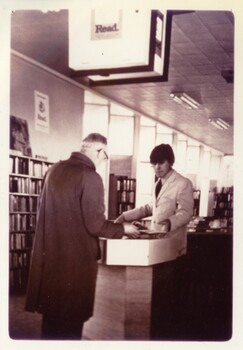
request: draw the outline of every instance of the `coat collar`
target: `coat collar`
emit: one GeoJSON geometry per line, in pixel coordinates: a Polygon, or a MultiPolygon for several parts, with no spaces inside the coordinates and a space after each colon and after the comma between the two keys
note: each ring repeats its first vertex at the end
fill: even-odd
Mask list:
{"type": "Polygon", "coordinates": [[[84,153],[78,152],[72,152],[70,158],[71,159],[78,161],[79,161],[83,164],[95,170],[95,165],[90,158],[83,154],[84,153]]]}

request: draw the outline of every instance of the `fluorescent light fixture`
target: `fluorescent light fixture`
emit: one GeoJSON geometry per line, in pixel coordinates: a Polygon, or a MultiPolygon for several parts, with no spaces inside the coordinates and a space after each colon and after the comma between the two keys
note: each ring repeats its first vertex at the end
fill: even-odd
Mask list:
{"type": "Polygon", "coordinates": [[[172,92],[170,95],[174,101],[182,105],[187,109],[198,109],[199,107],[199,103],[192,98],[187,94],[183,92],[172,92]]]}
{"type": "Polygon", "coordinates": [[[222,119],[220,118],[210,118],[209,121],[212,125],[219,129],[223,130],[223,129],[227,130],[230,126],[229,124],[222,119]]]}

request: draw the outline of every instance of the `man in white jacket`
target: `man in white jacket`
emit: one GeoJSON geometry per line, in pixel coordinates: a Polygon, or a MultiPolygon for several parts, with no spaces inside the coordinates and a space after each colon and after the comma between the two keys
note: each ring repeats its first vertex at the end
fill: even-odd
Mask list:
{"type": "Polygon", "coordinates": [[[153,202],[132,210],[124,212],[121,216],[117,218],[116,222],[128,222],[142,219],[146,217],[152,216],[151,229],[153,230],[167,233],[166,237],[172,237],[176,238],[180,241],[179,246],[179,255],[182,255],[186,253],[186,243],[187,225],[193,214],[193,189],[191,181],[177,172],[172,168],[175,160],[174,152],[169,144],[160,144],[153,149],[150,155],[150,163],[154,168],[157,179],[154,187],[153,196],[153,202]]]}
{"type": "Polygon", "coordinates": [[[155,305],[154,311],[151,315],[151,330],[153,339],[176,339],[182,335],[184,325],[183,292],[187,284],[184,278],[185,255],[187,248],[187,225],[193,214],[193,187],[191,181],[177,172],[172,168],[175,160],[174,152],[169,144],[160,144],[153,149],[150,155],[150,162],[154,169],[157,180],[154,187],[153,202],[132,210],[124,212],[117,218],[116,222],[131,222],[152,216],[151,229],[157,231],[165,233],[165,239],[169,238],[177,240],[177,259],[164,263],[159,266],[154,266],[154,272],[156,284],[153,288],[153,302],[155,305]]]}

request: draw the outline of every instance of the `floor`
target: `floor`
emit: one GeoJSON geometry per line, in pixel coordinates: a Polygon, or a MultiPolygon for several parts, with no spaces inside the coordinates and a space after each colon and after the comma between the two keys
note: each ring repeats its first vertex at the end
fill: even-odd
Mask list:
{"type": "MultiPolygon", "coordinates": [[[[25,295],[11,295],[9,298],[9,335],[11,339],[16,340],[41,340],[41,331],[42,315],[37,313],[32,313],[24,311],[25,299],[25,295]]],[[[87,340],[84,336],[82,340],[87,340]]]]}
{"type": "Polygon", "coordinates": [[[25,295],[16,295],[10,296],[9,303],[9,335],[12,339],[31,340],[36,340],[40,339],[41,328],[41,324],[42,316],[39,314],[26,312],[24,311],[25,295]]]}

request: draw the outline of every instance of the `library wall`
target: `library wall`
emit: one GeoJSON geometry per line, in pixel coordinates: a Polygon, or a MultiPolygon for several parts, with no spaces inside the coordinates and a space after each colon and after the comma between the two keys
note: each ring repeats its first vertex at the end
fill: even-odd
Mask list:
{"type": "Polygon", "coordinates": [[[132,158],[131,156],[127,156],[111,155],[110,158],[110,173],[113,174],[120,176],[126,176],[130,177],[132,176],[131,171],[132,173],[132,158]]]}
{"type": "Polygon", "coordinates": [[[219,183],[219,187],[230,187],[234,185],[234,181],[233,170],[234,167],[233,158],[234,160],[233,156],[224,156],[223,159],[222,164],[222,168],[220,173],[220,177],[218,183],[219,183]]]}
{"type": "Polygon", "coordinates": [[[84,104],[84,90],[73,84],[32,63],[12,54],[11,61],[11,80],[10,103],[10,114],[14,116],[27,120],[33,157],[37,156],[47,156],[49,161],[59,161],[57,160],[68,158],[71,152],[79,150],[82,136],[82,120],[84,104]],[[34,90],[49,96],[49,134],[35,129],[35,103],[34,90]]]}

